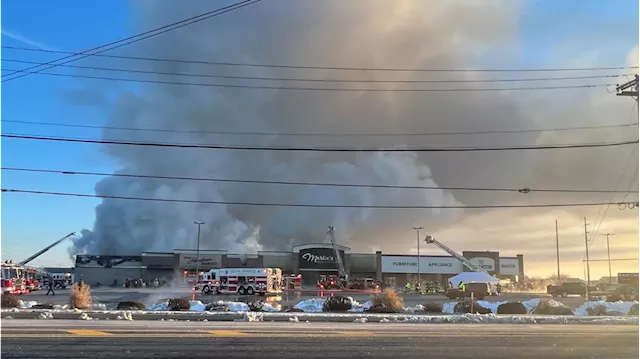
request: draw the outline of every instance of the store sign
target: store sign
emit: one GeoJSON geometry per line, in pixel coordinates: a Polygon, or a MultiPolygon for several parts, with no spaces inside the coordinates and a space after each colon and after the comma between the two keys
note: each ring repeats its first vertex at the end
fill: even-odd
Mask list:
{"type": "MultiPolygon", "coordinates": [[[[429,274],[459,274],[462,270],[462,263],[458,260],[452,257],[426,257],[424,256],[420,258],[420,273],[429,274]]],[[[382,256],[382,273],[418,273],[418,258],[409,256],[382,256]]]]}
{"type": "MultiPolygon", "coordinates": [[[[299,269],[333,269],[337,270],[337,262],[335,256],[334,250],[330,248],[309,248],[300,250],[299,255],[299,269]]],[[[344,251],[340,250],[339,252],[344,264],[344,251]]]]}
{"type": "Polygon", "coordinates": [[[520,271],[519,264],[519,262],[517,258],[501,258],[499,259],[500,267],[500,274],[503,275],[519,275],[520,271]]]}
{"type": "Polygon", "coordinates": [[[222,258],[222,254],[200,254],[198,258],[195,254],[180,254],[179,259],[179,265],[180,269],[195,269],[198,262],[199,262],[199,268],[218,268],[221,266],[222,258]]]}
{"type": "Polygon", "coordinates": [[[493,258],[481,257],[475,257],[470,259],[470,263],[471,262],[485,270],[489,272],[491,272],[495,271],[495,261],[493,258]]]}

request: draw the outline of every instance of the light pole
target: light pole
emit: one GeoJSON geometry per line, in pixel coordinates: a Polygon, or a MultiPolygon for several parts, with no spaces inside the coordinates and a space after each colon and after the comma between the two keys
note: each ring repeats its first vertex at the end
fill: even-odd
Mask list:
{"type": "Polygon", "coordinates": [[[421,226],[416,226],[418,227],[412,227],[415,231],[416,229],[417,237],[417,286],[420,286],[420,230],[425,228],[421,226]]]}
{"type": "Polygon", "coordinates": [[[199,266],[200,260],[199,255],[200,245],[200,241],[201,225],[205,223],[206,222],[199,222],[195,221],[194,223],[198,226],[197,234],[197,238],[196,259],[196,273],[195,286],[197,289],[199,278],[199,266]]]}

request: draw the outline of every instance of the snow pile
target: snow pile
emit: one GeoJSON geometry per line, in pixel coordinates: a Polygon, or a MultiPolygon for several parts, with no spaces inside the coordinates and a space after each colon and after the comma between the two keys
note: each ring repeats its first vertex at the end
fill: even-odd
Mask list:
{"type": "Polygon", "coordinates": [[[410,313],[420,312],[424,312],[424,307],[422,304],[418,304],[412,307],[406,307],[405,306],[404,311],[410,313]]]}
{"type": "Polygon", "coordinates": [[[350,312],[364,312],[371,308],[373,306],[373,302],[372,301],[368,301],[362,304],[353,299],[354,298],[348,297],[351,299],[352,307],[349,311],[350,312]]]}
{"type": "Polygon", "coordinates": [[[116,319],[119,320],[124,320],[133,321],[132,315],[133,314],[129,312],[125,312],[121,314],[123,315],[122,316],[118,315],[116,319]]]}
{"type": "Polygon", "coordinates": [[[263,307],[263,311],[268,312],[276,312],[280,311],[278,308],[269,303],[264,303],[263,307]]]}
{"type": "Polygon", "coordinates": [[[55,310],[64,310],[69,309],[69,305],[67,304],[62,305],[54,304],[54,306],[53,306],[55,310]]]}
{"type": "Polygon", "coordinates": [[[634,304],[638,304],[638,301],[619,301],[615,302],[595,301],[590,302],[586,302],[580,306],[575,310],[575,314],[578,315],[585,316],[589,315],[587,309],[599,306],[605,307],[607,312],[619,312],[624,314],[628,314],[634,304]]]}
{"type": "Polygon", "coordinates": [[[79,318],[79,319],[84,320],[91,320],[94,319],[90,317],[87,313],[83,312],[79,318]]]}
{"type": "Polygon", "coordinates": [[[525,307],[528,313],[530,313],[540,304],[541,298],[535,298],[525,301],[521,302],[525,307]]]}
{"type": "Polygon", "coordinates": [[[168,301],[164,301],[166,302],[162,302],[154,304],[148,307],[147,306],[147,310],[152,311],[169,311],[168,301]]]}
{"type": "Polygon", "coordinates": [[[45,312],[43,312],[38,315],[37,319],[53,319],[53,314],[51,312],[47,311],[45,312]]]}
{"type": "Polygon", "coordinates": [[[195,300],[191,300],[189,301],[190,305],[190,311],[196,311],[201,312],[205,310],[205,303],[204,305],[201,301],[195,300]]]}
{"type": "Polygon", "coordinates": [[[243,319],[248,322],[262,322],[264,317],[263,313],[253,312],[246,312],[244,315],[243,319]]]}
{"type": "Polygon", "coordinates": [[[105,304],[101,303],[95,303],[91,305],[91,308],[95,310],[107,310],[107,306],[105,304]]]}
{"type": "Polygon", "coordinates": [[[455,304],[456,306],[457,302],[448,302],[443,305],[442,313],[449,314],[453,314],[454,312],[455,304]]]}
{"type": "Polygon", "coordinates": [[[19,300],[18,302],[18,306],[21,308],[25,309],[33,307],[33,306],[39,304],[35,301],[27,301],[19,300]]]}
{"type": "Polygon", "coordinates": [[[247,312],[249,311],[249,307],[247,303],[239,302],[232,302],[228,301],[230,302],[223,302],[230,307],[230,311],[235,312],[247,312]]]}
{"type": "Polygon", "coordinates": [[[365,323],[367,322],[367,318],[366,317],[362,317],[360,318],[356,318],[354,321],[354,323],[365,323]]]}
{"type": "Polygon", "coordinates": [[[297,303],[294,307],[296,309],[301,310],[304,312],[323,312],[323,307],[325,300],[326,299],[318,298],[311,298],[297,303]]]}
{"type": "Polygon", "coordinates": [[[289,318],[289,322],[299,322],[299,320],[297,316],[294,316],[289,318]]]}

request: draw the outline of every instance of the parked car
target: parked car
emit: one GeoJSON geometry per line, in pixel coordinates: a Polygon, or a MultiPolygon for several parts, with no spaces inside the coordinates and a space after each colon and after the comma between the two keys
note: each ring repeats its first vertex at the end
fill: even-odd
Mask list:
{"type": "Polygon", "coordinates": [[[449,299],[454,299],[467,297],[471,297],[472,292],[473,294],[473,298],[476,299],[481,300],[485,297],[490,295],[491,289],[488,283],[465,283],[465,290],[454,288],[447,290],[445,294],[449,299]]]}

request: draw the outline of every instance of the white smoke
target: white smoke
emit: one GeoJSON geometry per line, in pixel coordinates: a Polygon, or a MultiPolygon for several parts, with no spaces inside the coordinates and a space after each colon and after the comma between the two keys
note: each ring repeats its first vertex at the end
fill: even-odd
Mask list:
{"type": "MultiPolygon", "coordinates": [[[[468,68],[493,67],[486,59],[507,56],[515,40],[517,2],[511,1],[266,1],[144,41],[126,49],[128,55],[234,62],[339,66],[430,68],[468,68]]],[[[108,121],[109,126],[205,131],[294,132],[363,132],[398,133],[551,127],[525,107],[514,93],[488,92],[443,93],[371,92],[329,92],[231,89],[143,84],[120,92],[108,121]]],[[[396,251],[415,237],[406,234],[414,224],[428,225],[430,230],[445,227],[463,213],[455,210],[381,210],[346,208],[263,207],[154,202],[106,199],[97,207],[94,227],[75,242],[72,252],[109,253],[133,253],[195,247],[195,221],[204,221],[201,247],[245,253],[263,249],[288,249],[295,244],[321,241],[328,225],[336,226],[338,237],[356,249],[384,248],[396,251]]],[[[451,155],[404,153],[290,153],[106,146],[106,153],[119,161],[122,173],[177,176],[405,185],[511,186],[515,183],[537,185],[536,179],[550,179],[539,165],[542,154],[518,153],[475,153],[451,155]]],[[[96,194],[213,201],[378,205],[448,205],[518,200],[502,195],[451,193],[441,190],[404,190],[258,185],[108,177],[96,185],[96,194]]],[[[515,136],[397,137],[336,137],[243,136],[173,133],[133,132],[104,129],[104,138],[139,141],[282,146],[472,146],[532,144],[539,140],[537,133],[515,136]]],[[[434,74],[292,70],[199,65],[182,63],[132,62],[122,60],[118,66],[162,72],[356,79],[468,79],[491,78],[481,74],[434,74]]],[[[213,6],[210,2],[134,1],[135,24],[145,30],[207,11],[213,6]]],[[[164,81],[230,83],[238,81],[158,75],[151,78],[164,81]]],[[[320,83],[317,87],[408,87],[404,84],[355,85],[320,83]]],[[[436,84],[435,88],[488,87],[484,84],[436,84]]],[[[304,83],[246,82],[242,84],[312,86],[304,83]]],[[[544,94],[529,103],[553,98],[554,94],[544,94]]]]}

